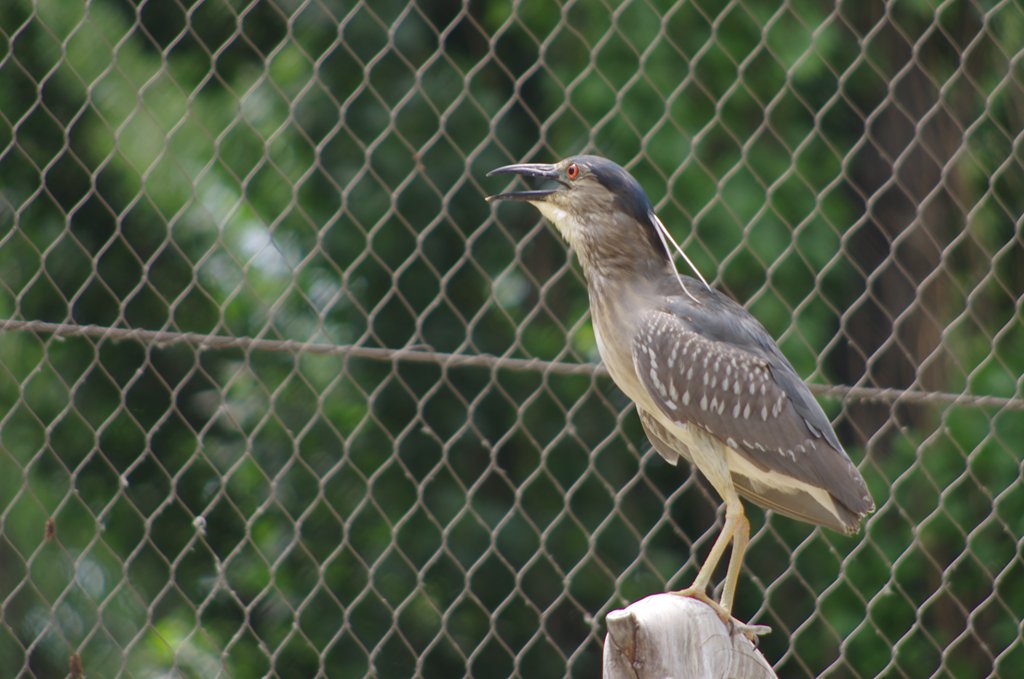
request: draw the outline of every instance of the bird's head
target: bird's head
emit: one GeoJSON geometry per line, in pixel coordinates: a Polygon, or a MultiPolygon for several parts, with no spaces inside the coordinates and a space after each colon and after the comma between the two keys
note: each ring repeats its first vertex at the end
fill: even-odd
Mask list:
{"type": "Polygon", "coordinates": [[[577,253],[586,269],[609,265],[663,269],[669,258],[658,232],[658,223],[650,202],[640,185],[627,171],[612,161],[594,155],[579,155],[551,164],[514,164],[492,170],[488,175],[512,174],[555,182],[555,187],[496,194],[487,200],[515,200],[529,202],[548,218],[577,253]]]}

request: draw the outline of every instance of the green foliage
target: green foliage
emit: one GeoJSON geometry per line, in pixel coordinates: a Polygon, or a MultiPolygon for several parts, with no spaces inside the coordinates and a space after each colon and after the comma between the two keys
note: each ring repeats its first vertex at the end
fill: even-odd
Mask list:
{"type": "MultiPolygon", "coordinates": [[[[585,293],[565,248],[531,211],[510,206],[496,213],[481,198],[499,187],[483,174],[511,160],[547,160],[591,149],[629,166],[701,269],[760,317],[802,375],[834,383],[850,310],[870,296],[872,263],[858,260],[849,241],[883,200],[856,183],[859,153],[884,140],[872,117],[897,86],[911,50],[929,88],[962,134],[961,149],[942,169],[953,204],[942,263],[941,337],[948,353],[937,389],[1019,398],[1022,356],[1020,214],[1024,213],[1024,170],[1012,151],[1019,135],[1024,14],[1012,3],[985,9],[968,2],[897,4],[882,31],[874,9],[813,3],[627,3],[614,11],[599,3],[154,3],[36,1],[0,6],[0,31],[8,54],[0,63],[0,313],[5,318],[580,362],[597,359],[585,293]]],[[[710,544],[717,501],[695,476],[651,456],[637,420],[608,379],[312,354],[8,332],[0,342],[0,675],[61,676],[76,652],[89,676],[597,676],[605,613],[655,591],[687,585],[710,544]]],[[[776,628],[761,646],[783,676],[1008,675],[1024,662],[1017,626],[1024,613],[1019,546],[1024,527],[1019,410],[898,405],[872,440],[864,471],[879,508],[863,536],[845,538],[752,512],[756,526],[736,612],[776,628]]],[[[824,403],[849,432],[857,428],[856,404],[824,403]]]]}

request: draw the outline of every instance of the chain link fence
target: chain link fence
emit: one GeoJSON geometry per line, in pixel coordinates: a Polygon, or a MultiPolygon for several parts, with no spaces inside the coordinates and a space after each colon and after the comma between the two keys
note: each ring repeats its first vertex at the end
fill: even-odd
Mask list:
{"type": "Polygon", "coordinates": [[[951,0],[893,3],[725,0],[533,3],[416,1],[241,0],[16,0],[0,7],[0,464],[0,675],[34,677],[535,677],[599,677],[604,615],[646,595],[688,585],[716,534],[719,500],[690,469],[669,467],[651,452],[632,408],[599,367],[582,280],[565,247],[531,209],[483,202],[505,186],[484,173],[511,161],[549,161],[585,150],[612,157],[633,172],[704,275],[759,317],[818,394],[879,504],[862,535],[849,538],[752,509],[753,537],[737,597],[736,615],[774,628],[760,646],[782,677],[1016,677],[1024,665],[1022,535],[1024,215],[1024,11],[1019,3],[951,0]]]}

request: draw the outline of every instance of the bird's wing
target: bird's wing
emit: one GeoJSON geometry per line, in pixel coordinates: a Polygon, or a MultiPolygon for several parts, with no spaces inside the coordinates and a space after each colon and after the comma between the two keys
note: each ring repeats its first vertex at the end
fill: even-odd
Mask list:
{"type": "Polygon", "coordinates": [[[691,296],[681,295],[677,289],[666,295],[668,299],[665,311],[685,322],[688,326],[707,339],[727,344],[759,357],[770,367],[774,378],[789,398],[796,412],[815,435],[824,439],[836,450],[843,451],[827,417],[802,380],[789,363],[764,327],[744,308],[730,298],[687,277],[682,277],[688,282],[687,289],[701,301],[693,305],[691,296]]]}
{"type": "MultiPolygon", "coordinates": [[[[632,348],[634,366],[644,388],[661,413],[671,422],[699,427],[730,447],[764,475],[777,474],[825,491],[856,517],[871,511],[873,503],[861,477],[840,446],[831,444],[835,436],[825,418],[827,434],[799,413],[813,397],[786,361],[758,349],[707,336],[684,317],[663,311],[650,311],[643,315],[632,348]]],[[[746,493],[758,501],[765,493],[752,478],[746,493]]]]}

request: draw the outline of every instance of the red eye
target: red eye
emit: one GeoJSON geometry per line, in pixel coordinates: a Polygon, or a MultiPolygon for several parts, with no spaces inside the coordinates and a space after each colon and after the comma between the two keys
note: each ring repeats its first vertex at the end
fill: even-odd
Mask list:
{"type": "Polygon", "coordinates": [[[575,181],[580,175],[580,170],[579,166],[575,163],[571,163],[566,169],[566,175],[570,180],[575,181]]]}

